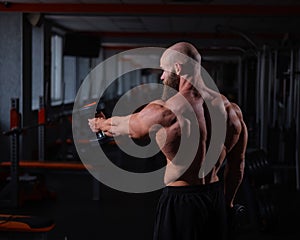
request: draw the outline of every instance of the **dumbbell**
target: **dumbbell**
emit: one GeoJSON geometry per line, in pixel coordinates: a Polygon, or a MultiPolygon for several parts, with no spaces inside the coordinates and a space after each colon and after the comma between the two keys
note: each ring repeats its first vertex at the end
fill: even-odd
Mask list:
{"type": "Polygon", "coordinates": [[[246,207],[240,204],[235,204],[232,208],[228,208],[227,210],[228,224],[228,231],[229,239],[235,239],[236,236],[239,230],[242,226],[246,224],[247,220],[247,215],[248,215],[246,207]]]}
{"type": "Polygon", "coordinates": [[[257,190],[256,196],[257,208],[259,220],[261,231],[266,231],[274,225],[277,221],[278,220],[276,214],[277,208],[275,203],[273,199],[273,190],[270,185],[267,184],[257,190]]]}
{"type": "Polygon", "coordinates": [[[266,157],[265,156],[256,154],[256,155],[253,156],[248,158],[247,161],[246,165],[249,176],[252,180],[254,185],[257,187],[263,184],[265,184],[273,180],[269,163],[266,157]]]}
{"type": "MultiPolygon", "coordinates": [[[[96,108],[96,112],[94,111],[96,103],[98,102],[93,102],[88,104],[87,104],[79,109],[78,109],[76,113],[80,114],[80,116],[85,118],[87,119],[91,118],[98,117],[100,114],[104,109],[104,105],[101,101],[97,106],[96,108]]],[[[88,141],[93,142],[99,142],[99,144],[104,144],[108,142],[112,141],[112,138],[106,136],[104,132],[102,131],[100,131],[96,133],[96,139],[91,139],[88,141]]]]}

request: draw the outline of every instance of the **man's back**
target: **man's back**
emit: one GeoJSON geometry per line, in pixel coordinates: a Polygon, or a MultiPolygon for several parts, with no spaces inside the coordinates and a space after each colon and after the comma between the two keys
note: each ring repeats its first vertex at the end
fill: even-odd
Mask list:
{"type": "MultiPolygon", "coordinates": [[[[183,96],[187,99],[188,104],[181,101],[181,98],[176,95],[167,101],[163,106],[167,109],[171,110],[176,116],[170,125],[158,131],[156,139],[166,157],[170,164],[176,154],[182,138],[189,138],[192,133],[199,131],[200,142],[190,144],[199,144],[196,156],[189,167],[185,166],[186,171],[179,173],[174,173],[174,168],[167,168],[166,175],[166,182],[170,185],[176,186],[181,185],[194,185],[215,182],[219,180],[217,175],[219,170],[227,156],[229,156],[228,160],[230,161],[229,165],[238,163],[245,153],[247,140],[247,130],[242,115],[241,111],[237,104],[229,102],[227,98],[223,95],[221,106],[217,106],[217,104],[213,103],[216,98],[217,93],[210,94],[210,99],[205,101],[200,95],[196,96],[190,93],[183,96]],[[216,105],[212,107],[219,108],[220,116],[226,120],[226,137],[222,149],[220,156],[214,167],[205,178],[199,179],[199,171],[205,160],[205,154],[210,142],[211,127],[209,111],[206,104],[216,105]],[[196,123],[189,118],[190,112],[194,112],[197,119],[196,123]],[[176,181],[170,182],[171,177],[180,176],[176,181]]],[[[178,171],[182,171],[182,168],[178,168],[178,171]]]]}

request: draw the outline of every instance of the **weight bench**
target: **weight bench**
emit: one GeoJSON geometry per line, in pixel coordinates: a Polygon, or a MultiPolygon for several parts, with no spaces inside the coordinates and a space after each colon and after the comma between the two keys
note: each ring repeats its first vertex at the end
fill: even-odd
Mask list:
{"type": "Polygon", "coordinates": [[[53,220],[44,217],[30,216],[16,215],[0,214],[0,240],[21,240],[19,239],[26,240],[47,240],[47,233],[53,229],[55,225],[53,220]]]}
{"type": "MultiPolygon", "coordinates": [[[[92,168],[94,167],[88,164],[84,164],[80,162],[65,162],[39,161],[20,161],[18,162],[18,166],[19,168],[30,169],[51,170],[61,170],[82,171],[86,171],[90,169],[94,169],[92,168]]],[[[93,199],[95,200],[99,200],[99,194],[100,196],[99,189],[99,183],[97,180],[93,180],[93,199]]],[[[11,167],[11,162],[6,161],[4,162],[0,162],[0,168],[3,167],[11,167]]],[[[0,240],[2,240],[1,237],[0,240]]]]}

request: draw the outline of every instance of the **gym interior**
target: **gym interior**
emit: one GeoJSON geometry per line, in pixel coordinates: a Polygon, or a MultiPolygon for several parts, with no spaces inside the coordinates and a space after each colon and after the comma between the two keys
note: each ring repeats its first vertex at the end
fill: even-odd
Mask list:
{"type": "MultiPolygon", "coordinates": [[[[82,160],[75,140],[88,147],[100,147],[113,164],[129,172],[146,173],[162,168],[165,163],[164,157],[158,153],[153,157],[137,159],[124,153],[113,138],[101,139],[74,122],[74,114],[90,119],[99,109],[110,117],[119,99],[136,87],[148,84],[160,84],[160,70],[142,64],[135,49],[152,47],[165,48],[179,41],[187,41],[195,45],[201,54],[203,68],[207,71],[222,94],[241,107],[248,130],[248,140],[243,181],[236,197],[236,202],[245,207],[243,218],[238,224],[237,239],[299,239],[300,234],[298,220],[300,216],[300,157],[299,153],[300,125],[300,2],[296,0],[265,0],[257,1],[243,0],[79,0],[13,0],[0,2],[0,189],[0,239],[26,239],[71,240],[94,239],[138,239],[148,240],[152,239],[155,210],[162,189],[144,192],[123,191],[97,179],[82,160]],[[112,58],[114,62],[110,66],[110,71],[101,71],[101,81],[90,81],[93,70],[112,58]],[[74,128],[80,137],[74,138],[74,128]]],[[[149,53],[146,57],[160,61],[149,53]]]]}

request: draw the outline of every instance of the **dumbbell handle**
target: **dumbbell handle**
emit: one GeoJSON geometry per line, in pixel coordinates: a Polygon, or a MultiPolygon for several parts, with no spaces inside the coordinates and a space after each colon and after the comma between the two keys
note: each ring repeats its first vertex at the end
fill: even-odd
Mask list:
{"type": "Polygon", "coordinates": [[[100,131],[96,133],[97,138],[99,141],[105,138],[106,136],[103,131],[100,131]]]}
{"type": "Polygon", "coordinates": [[[228,227],[229,239],[235,239],[238,230],[244,223],[245,225],[245,220],[247,217],[247,210],[244,205],[236,204],[231,208],[229,208],[227,209],[228,219],[228,227]]]}

